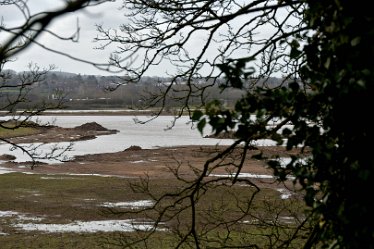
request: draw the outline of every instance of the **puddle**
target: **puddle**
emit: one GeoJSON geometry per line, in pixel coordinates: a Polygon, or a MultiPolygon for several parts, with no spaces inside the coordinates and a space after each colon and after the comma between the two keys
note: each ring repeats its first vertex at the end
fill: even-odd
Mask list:
{"type": "Polygon", "coordinates": [[[1,167],[0,168],[0,175],[3,174],[7,174],[12,173],[17,171],[12,171],[7,168],[1,167]]]}
{"type": "Polygon", "coordinates": [[[280,188],[276,189],[276,190],[281,193],[281,199],[289,199],[292,195],[292,193],[288,190],[283,188],[280,188]]]}
{"type": "Polygon", "coordinates": [[[13,211],[0,211],[0,218],[16,218],[17,220],[26,221],[42,221],[43,219],[44,218],[38,217],[37,217],[27,214],[23,214],[13,211]]]}
{"type": "MultiPolygon", "coordinates": [[[[134,178],[130,176],[113,175],[99,174],[91,174],[87,173],[83,174],[67,173],[58,173],[54,174],[46,174],[52,176],[50,177],[41,177],[41,179],[76,179],[72,177],[63,177],[66,176],[91,176],[106,177],[125,178],[123,179],[134,178]],[[62,177],[59,177],[57,176],[61,176],[62,177]],[[56,177],[52,177],[55,176],[56,176],[56,177]]],[[[21,171],[13,170],[8,168],[2,167],[0,167],[0,174],[19,173],[29,175],[35,175],[39,174],[43,175],[46,173],[30,172],[21,171]]]]}
{"type": "Polygon", "coordinates": [[[49,177],[40,177],[40,179],[47,180],[63,180],[70,179],[68,180],[72,179],[76,179],[78,178],[70,177],[63,177],[65,176],[57,177],[51,177],[47,176],[49,177]]]}
{"type": "Polygon", "coordinates": [[[140,160],[136,161],[132,161],[129,163],[136,164],[141,163],[145,163],[148,161],[143,160],[140,160]]]}
{"type": "MultiPolygon", "coordinates": [[[[72,223],[66,224],[36,224],[30,223],[16,224],[12,226],[27,231],[37,231],[49,233],[60,233],[67,232],[84,233],[107,232],[126,232],[145,231],[149,231],[155,229],[152,222],[145,222],[133,220],[105,220],[101,221],[77,221],[72,223]]],[[[166,229],[157,229],[155,230],[162,231],[166,229]]]]}
{"type": "Polygon", "coordinates": [[[11,211],[0,211],[0,218],[5,217],[9,217],[16,216],[20,213],[17,212],[11,211]]]}
{"type": "Polygon", "coordinates": [[[139,200],[139,201],[121,202],[114,203],[108,202],[106,202],[99,206],[105,207],[114,208],[135,208],[133,209],[149,207],[153,205],[154,204],[153,201],[149,200],[139,200]]]}
{"type": "MultiPolygon", "coordinates": [[[[84,232],[84,233],[107,232],[126,232],[145,231],[149,231],[154,229],[154,222],[135,220],[136,219],[118,220],[112,220],[90,221],[77,221],[67,224],[45,224],[31,223],[34,222],[39,222],[43,220],[43,217],[36,217],[29,214],[23,214],[18,212],[12,211],[0,211],[0,218],[13,218],[17,220],[12,224],[12,226],[19,229],[27,231],[37,231],[49,233],[75,232],[79,233],[84,232]]],[[[145,201],[128,202],[136,206],[137,205],[148,205],[150,201],[145,200],[145,201]]],[[[166,229],[161,228],[157,228],[156,231],[166,231],[166,229]]],[[[0,235],[6,235],[8,234],[2,233],[0,230],[0,235]]]]}
{"type": "Polygon", "coordinates": [[[293,217],[287,216],[281,216],[280,219],[283,223],[288,224],[294,224],[296,221],[297,220],[293,217]]]}
{"type": "MultiPolygon", "coordinates": [[[[249,178],[266,179],[272,179],[275,177],[271,175],[254,174],[248,173],[241,173],[237,176],[240,178],[249,178]]],[[[208,176],[221,177],[235,177],[235,174],[211,174],[208,176]]]]}
{"type": "Polygon", "coordinates": [[[71,173],[67,173],[65,174],[58,174],[61,175],[78,176],[92,176],[105,177],[109,177],[124,178],[134,178],[132,177],[126,176],[114,175],[98,174],[77,174],[71,173]]]}
{"type": "MultiPolygon", "coordinates": [[[[238,176],[238,178],[247,178],[264,179],[275,179],[276,177],[272,175],[255,174],[249,173],[240,173],[238,176]]],[[[235,177],[236,174],[232,173],[233,174],[227,173],[229,174],[211,174],[208,176],[219,177],[231,177],[229,178],[235,177]]],[[[289,180],[293,180],[296,178],[292,176],[290,176],[285,177],[289,180]]]]}
{"type": "MultiPolygon", "coordinates": [[[[281,164],[279,165],[283,168],[287,168],[286,167],[292,160],[291,158],[287,157],[281,157],[279,158],[274,160],[276,160],[281,164]]],[[[303,164],[307,164],[307,159],[308,161],[309,157],[304,157],[306,158],[301,158],[297,159],[297,161],[295,162],[303,164]]]]}
{"type": "Polygon", "coordinates": [[[25,214],[19,214],[17,217],[17,219],[24,221],[32,221],[39,222],[43,220],[45,218],[37,217],[32,217],[25,214]]]}

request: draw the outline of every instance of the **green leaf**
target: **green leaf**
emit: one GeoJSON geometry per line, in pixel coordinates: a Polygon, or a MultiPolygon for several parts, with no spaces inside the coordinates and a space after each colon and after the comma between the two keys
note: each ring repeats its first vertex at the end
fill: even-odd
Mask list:
{"type": "Polygon", "coordinates": [[[298,49],[300,46],[299,42],[297,40],[293,40],[290,44],[291,49],[290,52],[290,57],[291,59],[295,59],[295,58],[299,57],[302,52],[298,49]]]}
{"type": "Polygon", "coordinates": [[[355,38],[351,40],[351,45],[352,47],[356,46],[360,43],[361,39],[361,37],[355,37],[355,38]]]}
{"type": "Polygon", "coordinates": [[[192,118],[193,121],[199,121],[202,116],[204,115],[203,112],[199,110],[195,110],[193,113],[192,118]]]}
{"type": "Polygon", "coordinates": [[[324,65],[325,68],[328,69],[329,69],[331,63],[331,59],[332,58],[328,57],[325,62],[324,65]]]}
{"type": "Polygon", "coordinates": [[[283,129],[282,133],[284,136],[288,136],[292,134],[292,133],[291,129],[287,128],[284,128],[286,129],[283,129]]]}
{"type": "Polygon", "coordinates": [[[290,88],[295,92],[296,92],[300,89],[300,85],[296,82],[292,82],[289,84],[289,88],[290,88]]]}
{"type": "Polygon", "coordinates": [[[291,47],[290,56],[290,58],[294,59],[298,57],[299,57],[302,52],[295,47],[291,47]]]}
{"type": "Polygon", "coordinates": [[[275,160],[270,160],[266,163],[270,166],[269,167],[273,168],[273,169],[281,167],[280,166],[280,165],[279,161],[275,160]]]}
{"type": "Polygon", "coordinates": [[[206,119],[204,119],[206,118],[202,119],[198,122],[197,127],[200,133],[202,134],[203,132],[203,130],[206,124],[206,119]]]}

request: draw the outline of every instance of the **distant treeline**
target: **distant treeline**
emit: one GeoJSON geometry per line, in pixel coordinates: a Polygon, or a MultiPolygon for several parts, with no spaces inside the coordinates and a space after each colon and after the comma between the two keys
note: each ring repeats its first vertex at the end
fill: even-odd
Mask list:
{"type": "MultiPolygon", "coordinates": [[[[162,93],[165,88],[170,85],[171,79],[163,77],[143,77],[138,83],[126,83],[123,78],[116,76],[107,76],[85,75],[54,71],[50,71],[39,81],[30,86],[27,95],[27,101],[18,104],[18,108],[31,108],[41,102],[51,102],[63,99],[64,107],[68,109],[92,109],[115,108],[126,108],[139,109],[147,107],[149,100],[162,93]],[[118,85],[122,85],[114,90],[118,85]]],[[[233,105],[238,98],[243,94],[243,91],[233,89],[222,91],[219,85],[224,83],[225,79],[214,79],[219,83],[209,88],[204,92],[205,98],[210,99],[218,99],[227,105],[233,105]]],[[[181,103],[177,101],[179,93],[181,96],[187,88],[186,83],[181,80],[173,86],[172,96],[166,100],[166,108],[178,107],[181,103]]],[[[18,88],[6,87],[1,87],[0,99],[2,106],[14,95],[18,95],[18,88]]],[[[23,74],[12,71],[7,72],[12,77],[6,78],[6,85],[14,85],[18,84],[23,74]]],[[[266,80],[266,84],[270,87],[279,86],[283,80],[276,78],[266,80]]],[[[200,80],[194,83],[198,86],[211,85],[213,79],[209,80],[200,80]]],[[[200,104],[199,97],[196,97],[195,102],[200,104]]],[[[194,105],[194,97],[189,104],[194,105]]],[[[5,84],[4,82],[0,82],[1,86],[5,84]]],[[[157,102],[156,106],[161,104],[157,102]]]]}

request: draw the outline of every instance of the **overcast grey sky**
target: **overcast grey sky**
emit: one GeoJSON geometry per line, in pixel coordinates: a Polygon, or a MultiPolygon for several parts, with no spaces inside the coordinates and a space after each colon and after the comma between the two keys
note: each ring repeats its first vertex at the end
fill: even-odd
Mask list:
{"type": "MultiPolygon", "coordinates": [[[[37,41],[48,47],[66,53],[84,60],[91,61],[97,63],[107,63],[109,59],[110,53],[114,51],[116,47],[109,47],[104,50],[98,50],[99,43],[92,42],[98,34],[95,24],[102,24],[107,28],[118,28],[120,24],[126,23],[126,18],[124,15],[125,9],[121,9],[122,1],[116,1],[114,2],[107,2],[97,6],[93,6],[77,12],[68,14],[55,20],[47,29],[50,30],[61,36],[71,36],[76,30],[78,22],[80,29],[80,35],[79,42],[74,43],[70,41],[62,41],[48,34],[42,34],[37,41]]],[[[113,75],[113,73],[97,69],[94,66],[73,60],[64,56],[50,52],[34,44],[18,55],[14,62],[7,64],[5,68],[17,71],[25,71],[30,62],[36,63],[42,67],[47,67],[52,64],[56,66],[56,70],[61,71],[84,74],[103,75],[113,75]]],[[[7,27],[14,27],[23,23],[25,20],[20,11],[15,6],[1,6],[0,11],[0,15],[3,19],[7,27]]],[[[56,9],[57,6],[63,7],[66,0],[55,0],[51,1],[43,0],[31,0],[27,1],[31,14],[56,9]]],[[[148,76],[167,76],[167,73],[173,73],[175,69],[169,63],[163,62],[156,66],[150,67],[145,74],[148,76]]],[[[198,35],[191,38],[191,42],[185,45],[191,55],[197,54],[200,49],[204,35],[198,35]]],[[[208,49],[215,50],[214,45],[208,49]]],[[[2,35],[0,32],[0,41],[2,35]]],[[[141,64],[141,57],[139,60],[141,64]]]]}
{"type": "MultiPolygon", "coordinates": [[[[44,34],[39,37],[38,41],[46,46],[69,54],[82,59],[99,63],[105,63],[108,61],[110,50],[103,51],[94,48],[99,45],[93,41],[97,34],[95,24],[105,24],[106,27],[111,27],[116,28],[125,21],[123,10],[119,10],[120,2],[110,2],[98,6],[90,7],[82,11],[68,14],[54,21],[48,28],[53,31],[62,36],[69,36],[73,34],[78,24],[80,28],[80,35],[79,42],[75,43],[70,41],[62,41],[48,34],[44,34]]],[[[17,56],[16,60],[6,65],[6,68],[18,71],[27,70],[27,65],[31,62],[36,63],[42,67],[47,67],[52,64],[56,66],[58,70],[76,73],[105,75],[112,74],[97,69],[91,65],[75,61],[60,55],[49,52],[42,48],[36,45],[32,45],[17,56]]],[[[19,10],[13,6],[0,6],[0,15],[4,23],[8,28],[24,23],[24,18],[19,10]]],[[[32,14],[40,11],[53,9],[61,5],[64,1],[29,0],[28,3],[32,14]]],[[[0,34],[0,41],[3,39],[5,34],[0,34]]]]}
{"type": "MultiPolygon", "coordinates": [[[[55,20],[48,28],[50,30],[61,36],[71,36],[76,30],[78,24],[80,28],[79,42],[63,41],[54,37],[47,33],[43,33],[37,40],[47,47],[60,51],[81,59],[97,63],[107,63],[111,52],[115,50],[115,47],[110,47],[105,50],[94,49],[100,45],[93,42],[94,38],[98,35],[95,24],[103,24],[105,28],[112,28],[117,29],[120,24],[125,24],[127,19],[124,15],[124,9],[120,9],[123,1],[111,1],[100,5],[87,8],[77,12],[68,14],[55,20]]],[[[89,64],[86,64],[48,51],[34,44],[18,55],[15,61],[7,64],[5,69],[12,69],[16,71],[25,71],[30,62],[36,63],[42,67],[47,67],[52,64],[56,66],[56,70],[74,73],[100,75],[112,75],[113,73],[100,70],[89,64]]],[[[25,20],[20,10],[13,6],[0,6],[0,16],[3,22],[8,28],[23,24],[25,20]]],[[[27,3],[32,14],[55,9],[64,6],[65,0],[28,0],[27,3]]],[[[198,55],[202,50],[207,34],[203,32],[195,32],[194,34],[185,46],[190,56],[198,55]]],[[[174,73],[175,67],[163,61],[160,65],[151,67],[145,75],[152,76],[167,76],[166,72],[170,73],[174,73]]],[[[268,25],[261,25],[261,32],[255,34],[257,38],[266,39],[272,32],[268,25]]],[[[212,55],[217,54],[218,48],[218,44],[210,44],[204,56],[210,60],[212,55]]],[[[236,21],[230,24],[238,27],[247,21],[248,16],[242,16],[234,20],[236,21]]],[[[4,39],[5,32],[0,32],[0,44],[4,39]]],[[[248,51],[243,48],[244,55],[248,55],[248,51]]],[[[240,51],[237,57],[244,56],[240,51]]],[[[286,16],[285,13],[280,13],[280,16],[286,16]]],[[[143,62],[140,57],[139,63],[143,62]]],[[[226,32],[224,28],[220,31],[226,32]]]]}

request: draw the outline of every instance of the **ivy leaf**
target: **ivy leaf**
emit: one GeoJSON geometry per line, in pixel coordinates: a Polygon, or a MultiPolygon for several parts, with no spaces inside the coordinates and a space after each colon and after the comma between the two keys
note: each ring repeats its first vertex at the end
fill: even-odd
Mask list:
{"type": "Polygon", "coordinates": [[[194,121],[199,121],[203,115],[204,115],[202,111],[198,110],[196,110],[193,112],[192,119],[194,121]]]}
{"type": "Polygon", "coordinates": [[[206,125],[206,119],[204,118],[202,119],[198,122],[197,127],[200,133],[203,134],[203,130],[206,125]]]}
{"type": "Polygon", "coordinates": [[[290,56],[290,58],[294,59],[298,57],[299,57],[302,52],[296,48],[295,47],[291,47],[290,56]]]}
{"type": "Polygon", "coordinates": [[[299,57],[302,52],[298,49],[300,46],[299,42],[297,40],[293,40],[290,44],[291,47],[290,56],[291,59],[295,59],[295,58],[299,57]]]}
{"type": "Polygon", "coordinates": [[[353,47],[358,45],[361,41],[361,37],[356,37],[352,40],[351,41],[351,46],[353,47]]]}

